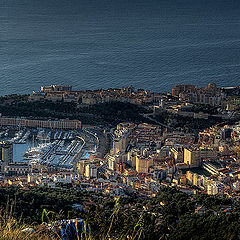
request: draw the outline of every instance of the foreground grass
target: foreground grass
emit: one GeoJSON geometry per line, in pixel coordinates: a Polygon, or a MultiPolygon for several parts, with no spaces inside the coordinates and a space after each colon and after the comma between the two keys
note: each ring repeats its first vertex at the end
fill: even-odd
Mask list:
{"type": "Polygon", "coordinates": [[[0,239],[7,240],[48,240],[52,239],[77,240],[102,240],[106,239],[110,240],[121,239],[123,240],[128,239],[133,240],[137,239],[141,239],[143,229],[142,220],[142,215],[137,219],[134,225],[125,229],[119,224],[119,204],[117,199],[114,210],[111,216],[108,220],[108,224],[98,224],[101,225],[97,232],[92,233],[90,224],[87,224],[87,222],[81,220],[82,225],[80,226],[76,225],[75,231],[72,231],[73,235],[69,234],[65,234],[68,232],[66,230],[64,234],[61,233],[59,222],[52,221],[48,216],[54,212],[49,211],[48,213],[44,208],[42,219],[46,217],[49,223],[38,224],[28,225],[23,223],[21,219],[17,220],[13,217],[14,205],[9,206],[8,203],[5,210],[0,210],[0,239]]]}
{"type": "Polygon", "coordinates": [[[23,223],[22,222],[20,218],[20,220],[16,220],[13,216],[13,207],[11,206],[12,207],[8,207],[4,210],[0,210],[0,239],[7,240],[36,240],[34,239],[42,240],[46,239],[47,240],[53,239],[57,239],[54,232],[51,232],[43,226],[38,228],[37,231],[32,232],[30,226],[23,223]],[[24,231],[25,229],[29,229],[31,231],[24,231]]]}

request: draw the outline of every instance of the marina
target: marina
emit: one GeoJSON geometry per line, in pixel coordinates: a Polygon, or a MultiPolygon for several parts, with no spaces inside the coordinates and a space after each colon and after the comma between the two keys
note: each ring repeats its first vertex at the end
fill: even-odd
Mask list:
{"type": "Polygon", "coordinates": [[[73,168],[75,163],[84,155],[90,150],[94,148],[94,142],[95,138],[88,133],[82,130],[75,131],[71,130],[57,130],[40,128],[36,129],[21,128],[12,128],[7,128],[0,130],[0,141],[6,141],[13,144],[13,162],[24,162],[29,164],[27,165],[41,165],[57,167],[73,168]],[[87,145],[85,139],[88,134],[89,136],[88,143],[87,145]]]}

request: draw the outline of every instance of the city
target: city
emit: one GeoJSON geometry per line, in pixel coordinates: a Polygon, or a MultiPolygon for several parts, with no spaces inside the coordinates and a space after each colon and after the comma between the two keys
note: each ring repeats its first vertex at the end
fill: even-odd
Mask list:
{"type": "MultiPolygon", "coordinates": [[[[72,90],[72,86],[58,85],[45,86],[29,95],[8,95],[0,98],[1,111],[0,120],[0,146],[1,166],[0,185],[4,198],[9,197],[15,192],[21,201],[26,202],[32,199],[28,206],[34,214],[35,221],[39,222],[40,214],[52,209],[56,211],[68,211],[68,216],[60,217],[62,225],[85,224],[86,214],[93,214],[100,206],[99,219],[114,219],[114,215],[107,215],[116,211],[116,204],[119,204],[119,221],[125,214],[129,215],[123,220],[128,224],[136,224],[140,221],[147,221],[140,228],[155,239],[160,235],[173,240],[184,231],[180,218],[170,217],[177,211],[182,211],[182,214],[191,213],[191,217],[186,220],[190,225],[195,215],[201,218],[208,217],[210,222],[213,215],[217,220],[222,214],[226,218],[237,211],[240,193],[240,87],[219,88],[212,82],[207,87],[199,88],[193,85],[176,85],[169,93],[158,93],[143,89],[136,89],[132,86],[117,89],[77,91],[72,90]],[[175,198],[179,199],[174,207],[169,209],[175,198]],[[148,216],[154,216],[154,221],[147,222],[148,216]],[[135,221],[130,220],[132,214],[136,214],[135,221]],[[28,191],[29,200],[24,198],[28,191]],[[51,200],[53,195],[56,199],[56,203],[51,200]],[[72,220],[68,220],[70,210],[72,220]],[[36,196],[42,199],[36,202],[36,196]],[[188,201],[189,207],[183,207],[188,201]],[[152,230],[148,231],[145,224],[152,230]],[[69,194],[73,197],[63,197],[69,194]],[[41,205],[44,201],[48,205],[41,205]]],[[[96,237],[102,230],[104,239],[107,233],[100,227],[97,219],[86,224],[99,226],[95,229],[96,237]]],[[[50,226],[58,227],[60,222],[51,222],[50,226]]],[[[184,233],[182,238],[191,237],[191,233],[184,233]]],[[[18,207],[25,209],[27,207],[17,202],[18,207]]],[[[43,227],[44,222],[34,228],[43,227]]],[[[119,225],[117,220],[115,227],[117,230],[119,225]]],[[[34,234],[38,231],[31,228],[34,234]]]]}
{"type": "Polygon", "coordinates": [[[0,184],[0,240],[240,240],[240,43],[240,1],[236,0],[118,0],[2,0],[0,6],[0,184]]]}
{"type": "Polygon", "coordinates": [[[171,94],[153,93],[147,90],[135,90],[132,86],[127,88],[90,91],[72,91],[72,86],[47,86],[29,96],[27,101],[52,101],[67,102],[71,100],[79,105],[89,105],[99,103],[121,101],[135,103],[153,111],[144,115],[154,123],[141,123],[123,122],[112,128],[86,125],[82,125],[80,120],[43,120],[30,118],[1,116],[0,121],[1,131],[1,185],[26,186],[40,186],[57,187],[59,183],[69,183],[83,187],[89,191],[97,191],[119,196],[128,193],[134,193],[143,197],[153,196],[163,186],[173,186],[183,192],[193,194],[197,192],[232,197],[238,197],[240,189],[240,145],[239,102],[240,104],[239,88],[219,88],[213,82],[205,88],[199,89],[191,85],[179,85],[174,87],[171,94]],[[179,127],[174,129],[169,123],[166,127],[164,123],[157,124],[157,117],[161,112],[194,119],[204,121],[213,116],[217,123],[200,131],[194,129],[186,131],[179,127]],[[196,112],[198,106],[202,106],[202,111],[196,112]],[[18,156],[18,160],[12,157],[18,156]]]}

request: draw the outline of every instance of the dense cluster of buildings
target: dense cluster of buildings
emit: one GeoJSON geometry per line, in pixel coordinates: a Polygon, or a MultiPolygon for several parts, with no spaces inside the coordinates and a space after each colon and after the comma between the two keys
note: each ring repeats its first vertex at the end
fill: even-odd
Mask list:
{"type": "Polygon", "coordinates": [[[141,191],[141,186],[145,187],[146,181],[151,182],[151,186],[155,189],[162,185],[175,186],[184,191],[193,192],[197,190],[210,194],[216,194],[234,196],[238,194],[240,183],[240,124],[229,126],[220,127],[216,126],[199,133],[199,136],[177,132],[172,132],[162,131],[161,127],[147,124],[141,124],[137,125],[130,123],[123,123],[118,125],[116,130],[113,133],[113,147],[110,153],[107,157],[108,168],[117,175],[122,182],[127,183],[132,180],[137,183],[138,191],[141,191]],[[145,181],[141,181],[144,177],[145,181]],[[131,176],[129,180],[129,173],[131,176]]]}
{"type": "Polygon", "coordinates": [[[71,86],[52,85],[50,86],[42,86],[39,92],[34,92],[29,98],[30,101],[39,101],[43,100],[56,101],[72,102],[79,103],[83,105],[89,105],[101,103],[112,102],[127,102],[135,104],[140,104],[152,102],[152,95],[150,91],[142,89],[135,90],[132,86],[120,89],[112,89],[102,90],[104,89],[97,90],[73,91],[71,86]]]}
{"type": "Polygon", "coordinates": [[[125,122],[120,124],[110,133],[112,138],[112,146],[111,150],[104,158],[100,158],[97,152],[91,154],[86,158],[81,158],[77,163],[75,168],[70,171],[62,169],[57,170],[46,166],[43,168],[37,169],[29,168],[27,164],[19,163],[13,163],[12,158],[12,146],[4,143],[1,146],[1,152],[2,172],[5,176],[1,181],[3,185],[9,184],[12,185],[20,184],[53,187],[59,187],[59,184],[65,184],[70,183],[85,189],[96,192],[100,191],[107,194],[120,195],[135,193],[145,197],[151,196],[157,192],[161,186],[175,186],[182,191],[189,193],[193,193],[198,191],[213,195],[217,194],[219,195],[238,196],[240,193],[240,124],[220,126],[217,125],[211,128],[200,132],[198,136],[194,134],[175,131],[168,131],[159,126],[150,124],[137,124],[125,122]]]}
{"type": "Polygon", "coordinates": [[[58,101],[77,103],[79,107],[82,107],[101,103],[118,102],[132,103],[138,105],[146,105],[150,106],[154,109],[154,113],[158,114],[164,111],[167,112],[184,117],[189,117],[197,119],[207,119],[211,117],[226,119],[236,119],[240,117],[238,110],[240,101],[239,89],[238,87],[230,88],[218,88],[215,83],[208,83],[210,84],[206,87],[199,88],[194,85],[177,85],[172,89],[171,93],[153,93],[148,90],[140,89],[135,90],[133,86],[126,87],[119,89],[107,89],[74,91],[71,86],[58,85],[44,86],[41,87],[40,91],[33,92],[33,94],[29,96],[29,101],[40,101],[47,100],[55,102],[58,101]],[[195,108],[196,105],[201,106],[209,106],[213,108],[216,108],[214,112],[210,111],[202,111],[195,108]]]}
{"type": "Polygon", "coordinates": [[[154,104],[155,110],[158,111],[163,109],[179,115],[190,117],[207,119],[212,113],[207,113],[191,111],[194,105],[202,105],[216,107],[220,107],[225,113],[221,112],[220,114],[215,113],[216,117],[228,118],[230,113],[239,109],[240,98],[238,92],[240,87],[228,88],[218,88],[215,83],[208,83],[210,84],[206,87],[199,88],[194,85],[177,85],[172,89],[171,94],[152,93],[148,90],[142,89],[135,89],[131,86],[118,89],[115,88],[94,90],[86,90],[78,91],[72,90],[72,86],[56,85],[42,86],[39,91],[34,91],[29,97],[29,101],[38,101],[47,100],[55,102],[57,101],[70,102],[75,102],[82,106],[112,102],[127,102],[138,105],[147,104],[154,104]]]}
{"type": "MultiPolygon", "coordinates": [[[[219,124],[198,133],[187,133],[180,129],[167,129],[162,125],[156,125],[143,123],[137,124],[129,122],[124,122],[119,124],[113,129],[106,133],[111,140],[111,148],[108,154],[102,158],[96,153],[92,153],[87,159],[81,158],[71,172],[63,171],[57,172],[47,168],[35,172],[29,169],[23,164],[16,164],[11,161],[12,151],[10,146],[1,145],[2,172],[9,177],[9,183],[5,177],[4,184],[13,184],[15,175],[16,184],[20,174],[22,181],[24,178],[26,184],[55,187],[61,184],[70,183],[90,191],[101,192],[114,195],[123,195],[127,193],[137,193],[143,197],[151,196],[157,192],[161,186],[175,186],[182,191],[192,193],[198,191],[213,195],[240,196],[240,123],[229,125],[219,124]]],[[[224,119],[233,119],[231,114],[239,108],[240,100],[237,95],[230,96],[228,90],[217,87],[214,83],[210,83],[207,87],[201,88],[191,85],[178,85],[173,88],[171,94],[158,94],[143,90],[136,90],[132,87],[116,89],[89,91],[73,91],[71,86],[60,86],[54,85],[41,88],[40,92],[34,92],[30,100],[72,101],[85,105],[115,101],[128,102],[136,104],[144,104],[149,103],[155,114],[165,111],[185,117],[196,118],[206,120],[211,116],[220,117],[224,119]],[[207,106],[220,112],[196,112],[196,105],[207,106]]],[[[0,118],[0,125],[26,126],[76,129],[81,127],[81,123],[69,120],[49,121],[42,121],[22,119],[10,119],[0,118]]]]}
{"type": "Polygon", "coordinates": [[[239,108],[240,98],[238,92],[239,87],[229,88],[218,88],[215,83],[211,83],[206,87],[202,88],[198,88],[193,85],[176,85],[172,90],[171,95],[164,95],[158,96],[158,103],[154,105],[154,113],[158,114],[162,112],[166,112],[183,117],[187,117],[197,119],[203,119],[207,120],[211,117],[218,118],[222,118],[223,120],[232,119],[239,119],[239,108]]]}
{"type": "Polygon", "coordinates": [[[201,88],[197,88],[196,86],[192,85],[176,85],[172,90],[172,95],[176,97],[178,97],[183,100],[187,100],[195,104],[208,104],[212,106],[217,106],[221,105],[222,100],[226,99],[226,94],[224,93],[222,89],[218,88],[217,87],[215,83],[210,83],[207,87],[201,88]]]}

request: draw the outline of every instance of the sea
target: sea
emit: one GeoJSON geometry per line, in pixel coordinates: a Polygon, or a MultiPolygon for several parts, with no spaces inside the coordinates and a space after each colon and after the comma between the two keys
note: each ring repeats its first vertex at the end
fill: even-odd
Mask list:
{"type": "Polygon", "coordinates": [[[58,84],[72,85],[75,90],[117,88],[131,85],[137,88],[144,88],[156,92],[164,92],[169,91],[177,84],[194,84],[200,87],[205,86],[210,82],[214,82],[220,87],[240,86],[240,0],[234,0],[0,0],[0,95],[30,93],[43,85],[58,84]]]}

